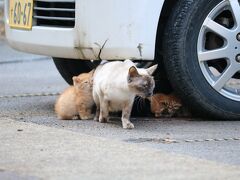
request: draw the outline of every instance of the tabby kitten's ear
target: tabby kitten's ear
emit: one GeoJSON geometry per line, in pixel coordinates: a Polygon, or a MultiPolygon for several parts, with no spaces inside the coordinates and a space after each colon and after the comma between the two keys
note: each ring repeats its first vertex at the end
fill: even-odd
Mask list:
{"type": "Polygon", "coordinates": [[[181,108],[182,106],[182,104],[177,102],[174,104],[174,108],[177,109],[181,108]]]}
{"type": "Polygon", "coordinates": [[[155,71],[157,69],[158,65],[157,64],[150,67],[147,69],[146,69],[149,75],[152,75],[155,71]]]}

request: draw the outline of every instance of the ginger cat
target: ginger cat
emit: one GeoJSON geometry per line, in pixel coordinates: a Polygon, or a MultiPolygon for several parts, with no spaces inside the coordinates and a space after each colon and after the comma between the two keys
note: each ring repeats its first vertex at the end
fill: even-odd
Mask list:
{"type": "Polygon", "coordinates": [[[147,69],[143,69],[137,68],[133,62],[129,60],[125,60],[124,62],[118,61],[110,62],[100,65],[96,70],[94,74],[93,83],[93,98],[96,104],[97,108],[95,119],[100,121],[98,122],[107,122],[109,118],[109,112],[115,112],[122,111],[122,127],[126,129],[131,129],[135,127],[130,121],[130,116],[135,96],[148,97],[152,95],[155,84],[153,77],[151,76],[157,68],[157,64],[147,69]]]}
{"type": "Polygon", "coordinates": [[[153,97],[147,98],[150,100],[151,104],[151,110],[155,115],[155,117],[173,117],[178,111],[182,106],[181,100],[176,96],[173,94],[165,95],[167,94],[158,93],[152,96],[153,97]]]}
{"type": "Polygon", "coordinates": [[[92,79],[94,71],[92,71],[88,73],[83,73],[78,76],[74,76],[73,79],[73,83],[74,85],[67,88],[60,96],[57,101],[55,105],[55,111],[58,117],[58,119],[67,120],[79,119],[78,117],[83,120],[90,119],[94,118],[94,114],[92,114],[92,109],[94,105],[94,103],[92,95],[92,79]]]}

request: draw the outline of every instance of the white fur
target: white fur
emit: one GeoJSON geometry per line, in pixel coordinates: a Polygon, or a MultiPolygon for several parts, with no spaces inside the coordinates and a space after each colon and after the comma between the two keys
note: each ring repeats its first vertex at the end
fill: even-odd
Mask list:
{"type": "MultiPolygon", "coordinates": [[[[112,102],[111,106],[115,107],[111,109],[114,109],[109,111],[121,111],[123,107],[122,108],[121,102],[129,101],[129,99],[134,100],[136,94],[130,91],[128,87],[127,79],[130,66],[131,67],[136,65],[133,62],[129,60],[125,60],[124,62],[118,61],[113,62],[105,64],[105,65],[95,71],[93,85],[93,97],[98,96],[104,96],[105,99],[112,102]]],[[[142,69],[138,68],[137,71],[138,69],[139,74],[144,75],[149,75],[147,69],[142,69]]]]}
{"type": "MultiPolygon", "coordinates": [[[[102,103],[103,101],[108,103],[108,111],[112,112],[115,111],[122,111],[125,107],[125,109],[129,108],[131,110],[136,94],[129,89],[127,80],[130,66],[131,67],[136,65],[130,60],[126,60],[123,62],[119,61],[111,62],[99,66],[96,70],[94,74],[93,87],[93,96],[95,103],[99,106],[101,111],[103,107],[102,103]]],[[[134,128],[133,124],[128,120],[124,120],[122,116],[123,128],[134,128]]],[[[139,74],[144,75],[150,75],[147,69],[141,69],[137,68],[139,74]]],[[[101,123],[101,112],[99,120],[101,123]]]]}

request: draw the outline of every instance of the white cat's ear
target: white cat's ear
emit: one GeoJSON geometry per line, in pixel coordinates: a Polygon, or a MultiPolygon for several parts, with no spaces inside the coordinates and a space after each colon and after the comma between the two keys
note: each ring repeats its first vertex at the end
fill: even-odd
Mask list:
{"type": "Polygon", "coordinates": [[[152,75],[155,71],[157,69],[158,65],[157,64],[150,67],[147,69],[146,69],[149,75],[152,75]]]}
{"type": "Polygon", "coordinates": [[[133,66],[129,68],[129,75],[130,79],[131,77],[135,77],[139,75],[139,74],[135,66],[133,66]]]}

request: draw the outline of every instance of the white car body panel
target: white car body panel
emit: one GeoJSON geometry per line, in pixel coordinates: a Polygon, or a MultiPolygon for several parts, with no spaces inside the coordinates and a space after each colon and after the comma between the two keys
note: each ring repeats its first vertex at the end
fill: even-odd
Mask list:
{"type": "Polygon", "coordinates": [[[91,59],[95,60],[100,59],[114,60],[121,59],[136,59],[153,60],[155,52],[155,45],[158,23],[164,0],[100,0],[76,0],[75,26],[73,29],[63,28],[55,28],[39,26],[33,26],[32,31],[19,30],[10,28],[8,22],[8,7],[9,1],[5,0],[6,37],[13,48],[23,51],[56,57],[80,59],[91,59]]]}

